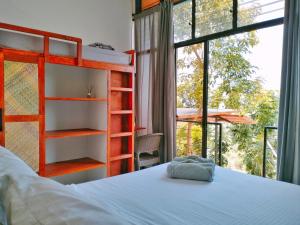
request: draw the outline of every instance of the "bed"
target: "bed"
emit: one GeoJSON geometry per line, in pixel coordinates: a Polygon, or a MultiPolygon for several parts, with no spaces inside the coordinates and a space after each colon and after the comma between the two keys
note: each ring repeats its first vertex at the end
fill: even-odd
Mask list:
{"type": "MultiPolygon", "coordinates": [[[[0,30],[0,47],[5,48],[21,49],[24,50],[43,53],[43,38],[38,36],[30,35],[3,30],[0,30]]],[[[131,56],[128,54],[116,51],[87,46],[82,46],[82,58],[89,60],[92,60],[120,64],[129,65],[131,61],[131,56]]],[[[76,44],[69,42],[61,41],[63,40],[50,39],[50,54],[59,56],[63,56],[76,57],[76,44]]]]}
{"type": "Polygon", "coordinates": [[[294,225],[300,224],[300,190],[299,186],[236,172],[216,166],[214,182],[209,183],[205,182],[171,179],[166,176],[166,164],[132,173],[76,185],[62,185],[48,179],[38,177],[27,168],[24,163],[7,150],[0,148],[0,196],[6,207],[6,212],[9,216],[8,220],[23,221],[23,223],[14,222],[13,224],[33,224],[29,223],[34,218],[41,224],[134,224],[141,225],[145,224],[180,225],[184,224],[207,225],[294,225]],[[7,188],[9,193],[3,200],[5,181],[9,175],[12,188],[7,188]],[[23,203],[8,207],[6,201],[10,200],[12,204],[21,199],[23,203]],[[30,220],[26,223],[27,214],[31,215],[30,220]],[[23,213],[25,208],[29,213],[23,213]],[[13,194],[15,188],[17,193],[13,194]]]}
{"type": "Polygon", "coordinates": [[[116,211],[123,217],[125,217],[135,224],[179,224],[184,224],[213,225],[219,224],[226,225],[256,225],[260,224],[265,225],[269,225],[300,224],[300,187],[298,186],[250,175],[243,174],[219,167],[216,167],[215,179],[212,183],[195,181],[170,179],[166,175],[166,169],[167,163],[159,166],[129,174],[72,186],[75,191],[84,196],[106,202],[108,208],[112,211],[116,211]]]}

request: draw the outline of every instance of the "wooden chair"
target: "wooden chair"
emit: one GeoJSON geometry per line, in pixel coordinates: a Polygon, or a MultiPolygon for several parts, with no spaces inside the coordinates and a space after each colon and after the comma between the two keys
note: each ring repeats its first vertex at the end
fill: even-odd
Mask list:
{"type": "Polygon", "coordinates": [[[160,162],[160,157],[159,153],[160,149],[160,145],[163,134],[161,133],[153,133],[155,134],[151,134],[140,136],[139,135],[136,139],[135,148],[135,154],[136,170],[140,170],[141,167],[147,167],[152,166],[155,164],[159,164],[160,162]]]}

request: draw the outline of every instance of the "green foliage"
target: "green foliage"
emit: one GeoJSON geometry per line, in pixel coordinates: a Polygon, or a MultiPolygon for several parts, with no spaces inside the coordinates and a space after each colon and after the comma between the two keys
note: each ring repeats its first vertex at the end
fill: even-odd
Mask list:
{"type": "Polygon", "coordinates": [[[254,32],[250,32],[223,38],[211,41],[210,46],[211,51],[210,58],[209,80],[210,88],[215,91],[210,92],[210,107],[219,108],[222,103],[229,109],[236,109],[243,113],[243,106],[248,104],[248,96],[252,95],[257,92],[259,83],[257,80],[253,80],[252,75],[255,71],[256,68],[246,59],[245,55],[251,53],[251,48],[258,42],[254,32]]]}
{"type": "Polygon", "coordinates": [[[180,6],[178,7],[174,7],[173,19],[174,23],[174,40],[175,42],[189,39],[191,38],[191,27],[192,13],[191,15],[192,7],[192,2],[190,1],[186,1],[177,6],[180,6]]]}
{"type": "MultiPolygon", "coordinates": [[[[244,153],[244,162],[246,166],[247,171],[252,174],[261,175],[262,169],[262,162],[263,140],[264,127],[269,126],[275,125],[277,121],[278,109],[278,101],[279,103],[278,95],[273,91],[267,90],[263,90],[261,86],[256,92],[255,92],[253,96],[249,95],[248,105],[244,107],[244,108],[252,118],[256,121],[256,125],[233,125],[230,130],[233,135],[232,136],[234,142],[238,143],[238,150],[244,153]]],[[[273,177],[273,173],[268,175],[273,177]]],[[[271,167],[268,171],[272,171],[271,167]]]]}
{"type": "Polygon", "coordinates": [[[183,48],[183,55],[186,57],[177,60],[177,69],[183,68],[188,69],[192,69],[191,73],[179,73],[177,83],[178,84],[177,89],[177,107],[182,108],[197,108],[202,109],[203,83],[203,58],[201,53],[203,44],[199,44],[188,47],[183,48]],[[195,55],[197,57],[191,57],[195,55]]]}
{"type": "Polygon", "coordinates": [[[196,36],[203,36],[223,31],[232,28],[232,0],[215,0],[205,1],[198,0],[196,3],[196,36]]]}
{"type": "Polygon", "coordinates": [[[183,122],[178,122],[177,125],[177,137],[176,141],[177,147],[177,156],[192,155],[201,155],[202,138],[202,130],[200,125],[196,123],[192,124],[191,129],[191,137],[192,141],[190,146],[188,146],[187,134],[188,130],[188,124],[183,122]]]}

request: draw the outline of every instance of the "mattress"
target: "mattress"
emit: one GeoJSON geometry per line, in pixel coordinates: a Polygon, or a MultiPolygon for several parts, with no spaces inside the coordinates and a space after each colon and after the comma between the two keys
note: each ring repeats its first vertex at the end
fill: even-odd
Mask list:
{"type": "MultiPolygon", "coordinates": [[[[43,53],[43,38],[39,36],[30,35],[13,32],[6,31],[4,30],[0,30],[0,47],[19,49],[24,50],[38,52],[43,53]]],[[[130,64],[131,59],[130,55],[125,53],[109,50],[92,47],[86,46],[82,46],[82,55],[83,59],[93,60],[118,64],[126,64],[126,65],[130,64]]],[[[56,39],[50,39],[50,54],[54,55],[65,56],[76,57],[76,44],[69,42],[60,41],[56,39]]]]}
{"type": "Polygon", "coordinates": [[[186,180],[171,179],[166,176],[166,164],[159,166],[128,174],[104,179],[76,185],[72,185],[69,187],[86,199],[99,201],[107,210],[119,216],[132,224],[181,225],[185,224],[206,225],[294,225],[300,224],[300,187],[295,185],[240,173],[219,167],[216,167],[215,178],[212,183],[186,180]]]}

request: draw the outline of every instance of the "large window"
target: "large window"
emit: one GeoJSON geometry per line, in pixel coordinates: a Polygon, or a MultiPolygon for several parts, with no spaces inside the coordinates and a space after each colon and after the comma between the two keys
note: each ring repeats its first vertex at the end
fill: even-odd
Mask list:
{"type": "Polygon", "coordinates": [[[174,14],[174,36],[177,58],[177,155],[199,154],[206,155],[226,167],[253,174],[271,177],[276,177],[277,135],[277,125],[280,87],[283,26],[283,12],[284,0],[187,0],[175,5],[174,14]]]}

